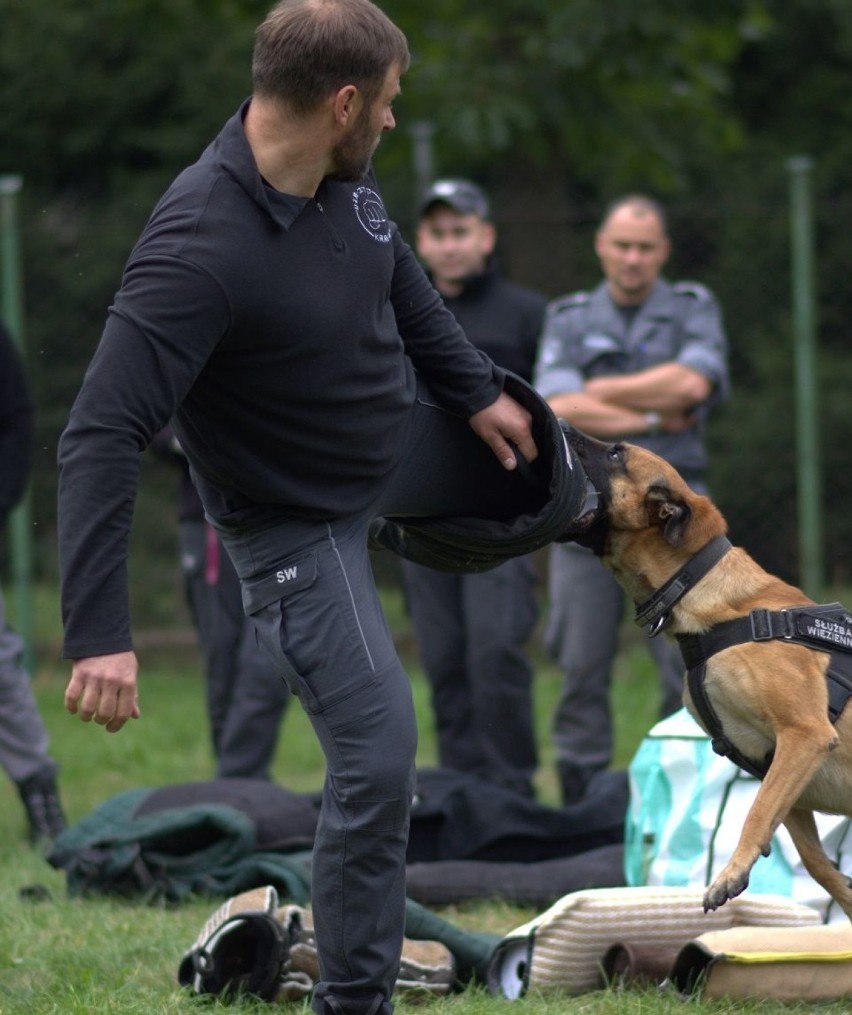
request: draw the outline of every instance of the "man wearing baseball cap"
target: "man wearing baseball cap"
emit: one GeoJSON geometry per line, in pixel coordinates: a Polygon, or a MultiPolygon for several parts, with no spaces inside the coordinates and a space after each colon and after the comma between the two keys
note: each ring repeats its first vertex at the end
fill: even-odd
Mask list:
{"type": "MultiPolygon", "coordinates": [[[[440,766],[470,773],[526,796],[534,795],[532,780],[537,764],[532,701],[532,667],[524,649],[537,619],[536,574],[529,556],[512,558],[491,571],[467,574],[448,573],[403,560],[403,571],[413,628],[431,687],[440,766]]],[[[416,249],[440,295],[471,341],[500,365],[530,381],[545,308],[545,297],[505,280],[494,261],[496,230],[490,216],[489,201],[482,189],[470,180],[452,178],[435,181],[421,200],[416,249]]]]}

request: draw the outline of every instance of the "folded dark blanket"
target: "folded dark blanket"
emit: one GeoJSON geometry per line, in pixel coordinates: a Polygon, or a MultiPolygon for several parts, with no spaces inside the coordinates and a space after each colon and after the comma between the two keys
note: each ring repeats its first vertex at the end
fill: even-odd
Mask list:
{"type": "Polygon", "coordinates": [[[498,862],[471,860],[448,860],[408,865],[406,875],[407,895],[425,906],[452,905],[475,899],[500,899],[524,906],[546,908],[567,893],[590,888],[620,887],[625,885],[624,866],[624,850],[622,844],[611,844],[563,858],[530,862],[498,862]]]}
{"type": "Polygon", "coordinates": [[[442,769],[428,769],[418,772],[417,790],[412,810],[407,860],[410,864],[443,860],[478,860],[527,863],[571,856],[604,846],[623,843],[629,795],[627,773],[623,771],[602,771],[593,779],[587,795],[581,802],[567,807],[555,808],[485,782],[468,774],[442,769]]]}

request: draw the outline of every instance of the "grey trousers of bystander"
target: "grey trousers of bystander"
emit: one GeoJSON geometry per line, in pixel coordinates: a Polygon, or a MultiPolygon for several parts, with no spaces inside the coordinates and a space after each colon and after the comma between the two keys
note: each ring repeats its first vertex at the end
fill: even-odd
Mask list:
{"type": "Polygon", "coordinates": [[[5,602],[0,592],[0,764],[17,787],[27,816],[29,839],[34,842],[51,840],[65,828],[65,821],[56,783],[58,765],[49,752],[49,735],[39,710],[32,688],[30,675],[23,666],[23,638],[9,627],[5,615],[5,602]]]}
{"type": "Polygon", "coordinates": [[[205,521],[183,520],[179,528],[179,548],[187,602],[198,637],[203,663],[207,709],[213,750],[216,760],[216,778],[246,778],[269,779],[281,725],[291,696],[288,687],[257,642],[254,622],[244,612],[239,578],[230,559],[211,527],[205,521]]]}
{"type": "Polygon", "coordinates": [[[470,574],[449,574],[403,560],[402,569],[410,615],[421,658],[430,685],[438,748],[438,762],[442,767],[468,772],[494,784],[532,798],[537,758],[533,706],[533,667],[526,648],[537,618],[536,571],[529,556],[512,558],[492,570],[470,574]]]}
{"type": "MultiPolygon", "coordinates": [[[[611,764],[613,749],[613,727],[611,710],[612,670],[618,646],[619,628],[625,613],[625,595],[615,580],[591,551],[575,544],[564,544],[551,547],[549,559],[549,610],[544,638],[545,646],[562,671],[563,683],[552,723],[557,768],[562,790],[563,803],[570,804],[581,798],[592,775],[611,764]]],[[[681,707],[684,671],[679,649],[663,635],[647,641],[659,673],[661,692],[660,715],[665,716],[681,707]]]]}

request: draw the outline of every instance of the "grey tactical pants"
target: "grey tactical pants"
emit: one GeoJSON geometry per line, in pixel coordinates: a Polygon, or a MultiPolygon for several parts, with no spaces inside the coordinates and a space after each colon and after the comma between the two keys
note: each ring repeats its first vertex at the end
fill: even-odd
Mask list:
{"type": "Polygon", "coordinates": [[[373,518],[382,515],[488,515],[496,509],[522,512],[528,494],[522,476],[506,472],[465,421],[427,403],[417,402],[402,438],[399,464],[377,490],[370,511],[324,519],[292,519],[265,530],[222,535],[243,582],[244,601],[256,624],[259,640],[309,717],[326,757],[327,770],[313,854],[312,899],[321,975],[313,996],[313,1008],[321,1015],[372,1015],[391,1012],[390,996],[399,965],[405,913],[405,863],[410,805],[415,786],[416,721],[409,680],[398,658],[374,582],[368,548],[368,529],[373,518]]]}

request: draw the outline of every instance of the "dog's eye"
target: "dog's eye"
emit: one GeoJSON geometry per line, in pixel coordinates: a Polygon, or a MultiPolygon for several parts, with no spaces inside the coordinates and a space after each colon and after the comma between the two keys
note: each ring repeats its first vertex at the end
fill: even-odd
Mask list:
{"type": "Polygon", "coordinates": [[[607,458],[613,462],[621,460],[622,447],[619,443],[611,446],[607,451],[607,458]]]}

